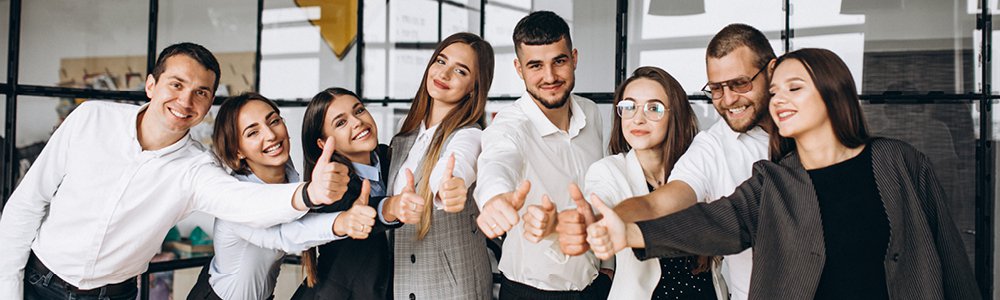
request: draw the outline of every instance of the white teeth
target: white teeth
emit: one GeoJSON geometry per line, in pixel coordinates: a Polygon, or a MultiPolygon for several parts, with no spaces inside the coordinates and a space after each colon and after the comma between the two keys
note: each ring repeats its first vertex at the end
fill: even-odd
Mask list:
{"type": "Polygon", "coordinates": [[[179,118],[186,118],[190,116],[182,114],[181,114],[173,110],[168,108],[168,111],[176,117],[179,118]]]}
{"type": "Polygon", "coordinates": [[[264,153],[270,153],[278,151],[280,148],[281,150],[281,144],[279,143],[264,150],[264,153]]]}
{"type": "Polygon", "coordinates": [[[784,118],[795,114],[795,112],[791,111],[785,111],[778,114],[778,115],[780,118],[784,118]]]}
{"type": "Polygon", "coordinates": [[[366,129],[357,135],[354,139],[355,140],[357,140],[365,137],[368,136],[370,131],[366,129]]]}
{"type": "Polygon", "coordinates": [[[730,113],[737,114],[742,112],[748,108],[750,106],[748,105],[746,106],[744,106],[736,108],[731,108],[728,110],[730,113]]]}

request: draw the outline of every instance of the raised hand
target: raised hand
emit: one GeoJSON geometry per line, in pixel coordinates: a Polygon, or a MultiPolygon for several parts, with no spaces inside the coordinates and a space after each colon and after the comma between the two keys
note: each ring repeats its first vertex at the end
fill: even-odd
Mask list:
{"type": "Polygon", "coordinates": [[[612,209],[608,207],[596,196],[592,196],[592,201],[594,205],[603,216],[601,220],[594,223],[587,227],[587,231],[588,235],[587,240],[596,256],[602,260],[611,258],[619,251],[625,248],[627,244],[627,239],[625,229],[625,224],[619,216],[612,209]]]}
{"type": "Polygon", "coordinates": [[[414,186],[414,178],[411,170],[407,169],[405,173],[407,183],[403,190],[398,194],[390,198],[388,203],[383,208],[384,210],[383,215],[387,221],[392,222],[398,220],[403,223],[408,224],[415,224],[419,223],[422,216],[426,200],[416,194],[414,186]]]}
{"type": "Polygon", "coordinates": [[[530,190],[530,181],[524,180],[515,191],[496,195],[485,203],[477,220],[477,224],[486,236],[490,238],[494,238],[504,234],[519,222],[518,210],[524,205],[525,199],[530,190]]]}
{"type": "Polygon", "coordinates": [[[446,169],[437,193],[442,202],[444,211],[452,213],[463,211],[467,198],[468,189],[466,187],[464,179],[452,176],[455,164],[455,157],[453,153],[449,158],[446,169]]]}
{"type": "Polygon", "coordinates": [[[333,223],[333,232],[339,236],[348,236],[354,239],[363,239],[367,238],[375,221],[376,214],[376,210],[368,205],[370,190],[370,184],[367,179],[363,181],[361,192],[359,196],[355,201],[350,209],[340,214],[333,223]]]}
{"type": "Polygon", "coordinates": [[[595,219],[593,212],[589,203],[585,200],[583,195],[579,188],[576,184],[569,184],[569,195],[576,205],[577,209],[570,209],[560,212],[557,217],[559,222],[555,227],[558,237],[561,250],[568,255],[579,255],[584,253],[589,250],[589,246],[587,242],[587,226],[593,223],[595,219]]]}
{"type": "Polygon", "coordinates": [[[542,196],[542,201],[541,205],[530,205],[526,208],[526,212],[523,216],[524,222],[524,237],[531,242],[536,243],[551,234],[555,228],[556,222],[556,207],[547,194],[542,196]]]}
{"type": "MultiPolygon", "coordinates": [[[[347,186],[350,179],[347,166],[336,162],[330,161],[335,150],[334,138],[328,137],[325,142],[322,153],[318,160],[312,172],[311,181],[306,192],[307,192],[310,200],[314,205],[328,205],[340,200],[347,190],[347,186]]],[[[308,206],[310,203],[304,203],[308,206]]]]}

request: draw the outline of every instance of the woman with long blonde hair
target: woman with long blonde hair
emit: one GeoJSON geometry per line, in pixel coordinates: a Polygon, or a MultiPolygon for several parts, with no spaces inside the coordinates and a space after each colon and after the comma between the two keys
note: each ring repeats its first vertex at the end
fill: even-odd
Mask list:
{"type": "Polygon", "coordinates": [[[400,132],[391,142],[393,155],[389,183],[392,193],[411,187],[426,201],[419,223],[415,226],[404,226],[394,231],[394,294],[396,299],[488,299],[492,296],[491,270],[485,240],[475,222],[479,210],[469,195],[476,177],[476,161],[481,150],[480,140],[486,101],[494,71],[493,52],[491,45],[480,37],[470,33],[456,33],[443,40],[438,46],[427,65],[422,80],[400,132]],[[407,186],[404,175],[412,169],[416,186],[407,186]]]}

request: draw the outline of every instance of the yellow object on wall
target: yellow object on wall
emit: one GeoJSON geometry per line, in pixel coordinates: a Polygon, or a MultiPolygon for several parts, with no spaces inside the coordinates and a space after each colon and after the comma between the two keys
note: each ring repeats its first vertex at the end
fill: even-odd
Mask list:
{"type": "Polygon", "coordinates": [[[319,27],[321,35],[326,43],[334,52],[337,57],[342,60],[345,57],[348,50],[355,42],[357,34],[357,20],[358,4],[357,0],[295,0],[296,5],[303,7],[318,6],[320,9],[320,16],[318,20],[309,20],[312,25],[319,27]]]}

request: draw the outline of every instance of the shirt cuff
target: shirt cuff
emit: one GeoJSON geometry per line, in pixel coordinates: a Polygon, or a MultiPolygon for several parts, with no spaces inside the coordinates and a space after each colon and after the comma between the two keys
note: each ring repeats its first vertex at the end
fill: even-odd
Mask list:
{"type": "Polygon", "coordinates": [[[377,210],[377,214],[380,222],[381,222],[386,225],[395,225],[399,224],[399,221],[390,222],[386,221],[382,213],[383,209],[383,206],[389,198],[390,197],[385,197],[379,202],[377,210]]]}
{"type": "Polygon", "coordinates": [[[302,221],[304,228],[308,228],[315,231],[314,233],[318,240],[336,240],[347,236],[341,237],[336,235],[333,231],[333,224],[342,212],[334,212],[332,213],[320,213],[313,217],[308,215],[299,220],[302,221]]]}

